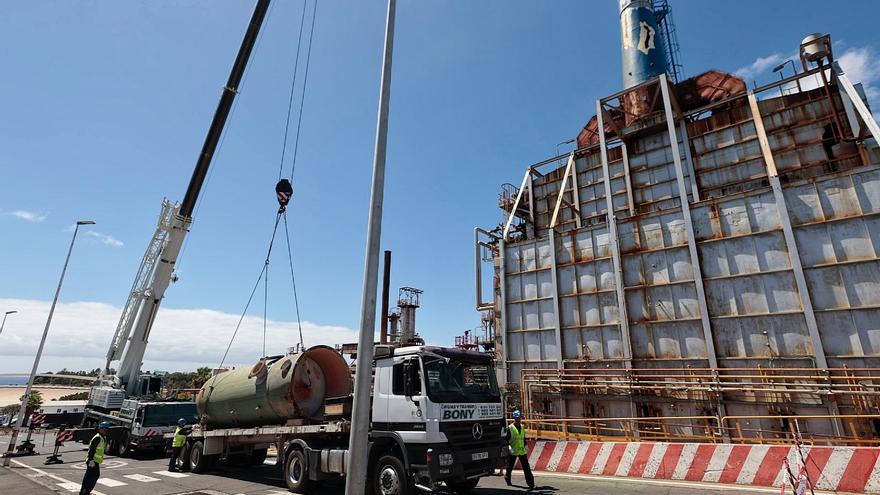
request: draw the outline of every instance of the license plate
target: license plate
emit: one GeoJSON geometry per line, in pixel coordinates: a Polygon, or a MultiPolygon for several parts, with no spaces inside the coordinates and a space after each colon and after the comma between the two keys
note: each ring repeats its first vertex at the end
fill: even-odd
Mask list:
{"type": "Polygon", "coordinates": [[[479,452],[477,453],[473,453],[472,456],[472,460],[479,460],[488,459],[488,452],[479,452]]]}

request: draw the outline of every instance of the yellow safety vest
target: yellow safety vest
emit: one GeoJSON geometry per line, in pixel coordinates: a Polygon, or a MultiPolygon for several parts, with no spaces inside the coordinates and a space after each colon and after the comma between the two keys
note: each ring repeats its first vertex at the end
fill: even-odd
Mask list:
{"type": "Polygon", "coordinates": [[[510,433],[510,438],[509,442],[510,446],[510,454],[516,456],[527,455],[527,450],[525,442],[525,427],[517,428],[515,424],[509,424],[508,430],[510,433]]]}
{"type": "Polygon", "coordinates": [[[181,428],[177,427],[174,434],[172,443],[172,447],[176,448],[183,446],[186,440],[186,436],[181,433],[181,428]]]}
{"type": "Polygon", "coordinates": [[[91,441],[95,440],[95,437],[99,438],[99,441],[94,453],[93,458],[94,462],[98,464],[102,463],[104,459],[105,447],[105,439],[101,435],[96,433],[93,437],[91,441]]]}

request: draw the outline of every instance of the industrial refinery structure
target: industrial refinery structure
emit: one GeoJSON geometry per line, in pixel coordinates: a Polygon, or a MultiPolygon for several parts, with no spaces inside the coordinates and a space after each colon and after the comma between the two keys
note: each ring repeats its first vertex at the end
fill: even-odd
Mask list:
{"type": "Polygon", "coordinates": [[[798,433],[807,443],[864,444],[880,443],[880,386],[880,156],[877,145],[880,133],[859,83],[848,79],[834,57],[830,35],[809,35],[800,46],[799,73],[752,90],[736,75],[712,69],[680,82],[670,78],[669,44],[650,0],[620,0],[624,90],[596,101],[596,113],[577,136],[577,150],[527,166],[518,187],[506,186],[499,200],[506,220],[495,229],[475,229],[477,307],[491,322],[501,383],[506,383],[508,401],[522,407],[540,435],[588,439],[612,438],[787,443],[798,433]]]}

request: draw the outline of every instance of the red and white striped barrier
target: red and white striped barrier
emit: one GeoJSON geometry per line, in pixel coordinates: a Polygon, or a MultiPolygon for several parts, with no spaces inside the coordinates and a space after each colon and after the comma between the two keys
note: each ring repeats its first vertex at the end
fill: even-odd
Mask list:
{"type": "MultiPolygon", "coordinates": [[[[531,442],[529,459],[533,470],[538,471],[611,476],[726,483],[756,486],[779,487],[786,481],[784,463],[786,457],[796,477],[800,464],[795,447],[786,446],[678,443],[552,442],[531,442]]],[[[880,448],[866,447],[813,447],[805,446],[801,448],[806,461],[806,474],[816,489],[856,493],[880,493],[880,448]]]]}

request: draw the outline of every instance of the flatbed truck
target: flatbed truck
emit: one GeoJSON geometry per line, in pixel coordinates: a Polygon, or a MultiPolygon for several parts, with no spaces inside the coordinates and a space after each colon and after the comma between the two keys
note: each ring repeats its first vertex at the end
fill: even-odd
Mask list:
{"type": "MultiPolygon", "coordinates": [[[[503,432],[504,424],[501,398],[491,356],[483,353],[452,348],[425,346],[403,347],[377,346],[375,352],[369,444],[367,493],[381,495],[406,495],[416,491],[431,492],[442,487],[461,493],[467,492],[478,484],[480,478],[491,474],[502,465],[507,453],[503,432]]],[[[350,416],[308,424],[223,428],[213,428],[203,422],[188,437],[178,462],[179,468],[197,473],[208,471],[218,462],[227,461],[249,464],[263,464],[268,447],[275,445],[278,453],[277,464],[282,468],[287,488],[293,493],[307,493],[323,480],[345,476],[348,459],[350,416]]]]}

